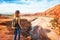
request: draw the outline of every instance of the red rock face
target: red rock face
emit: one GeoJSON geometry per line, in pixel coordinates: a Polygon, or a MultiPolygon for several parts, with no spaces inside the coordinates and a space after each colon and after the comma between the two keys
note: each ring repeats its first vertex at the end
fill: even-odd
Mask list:
{"type": "Polygon", "coordinates": [[[58,18],[60,15],[60,4],[56,5],[56,6],[49,9],[45,11],[46,15],[51,16],[55,18],[58,18]]]}
{"type": "Polygon", "coordinates": [[[33,15],[42,16],[48,16],[56,18],[60,17],[60,4],[59,4],[55,6],[46,10],[45,12],[38,12],[35,14],[33,15]]]}
{"type": "MultiPolygon", "coordinates": [[[[60,28],[60,4],[56,5],[56,6],[49,9],[45,11],[47,17],[48,16],[55,18],[57,20],[57,24],[56,28],[59,28],[57,30],[55,29],[57,34],[60,34],[60,30],[59,32],[60,28]]],[[[54,23],[55,23],[55,22],[54,21],[54,23]]]]}

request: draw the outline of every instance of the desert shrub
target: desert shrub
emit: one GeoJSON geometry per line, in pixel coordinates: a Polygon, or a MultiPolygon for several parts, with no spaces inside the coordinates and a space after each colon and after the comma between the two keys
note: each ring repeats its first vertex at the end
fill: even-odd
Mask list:
{"type": "Polygon", "coordinates": [[[55,18],[49,22],[52,24],[52,28],[58,32],[60,35],[60,24],[58,20],[59,19],[55,19],[55,18]]]}
{"type": "Polygon", "coordinates": [[[58,22],[57,19],[54,18],[54,19],[49,22],[53,25],[51,26],[55,28],[58,26],[58,22]]]}

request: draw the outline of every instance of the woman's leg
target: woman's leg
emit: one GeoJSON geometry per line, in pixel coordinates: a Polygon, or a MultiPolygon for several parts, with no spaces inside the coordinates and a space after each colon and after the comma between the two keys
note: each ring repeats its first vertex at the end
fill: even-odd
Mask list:
{"type": "Polygon", "coordinates": [[[17,29],[15,29],[14,32],[14,40],[16,40],[17,34],[17,29]]]}
{"type": "Polygon", "coordinates": [[[17,29],[18,36],[18,40],[20,40],[20,28],[17,29]]]}

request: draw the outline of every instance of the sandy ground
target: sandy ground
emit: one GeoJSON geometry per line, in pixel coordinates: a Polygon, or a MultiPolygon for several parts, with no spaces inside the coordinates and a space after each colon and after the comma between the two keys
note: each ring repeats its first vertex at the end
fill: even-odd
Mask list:
{"type": "MultiPolygon", "coordinates": [[[[29,20],[32,21],[31,23],[32,23],[32,26],[39,25],[39,26],[42,26],[42,28],[44,29],[44,31],[51,40],[60,40],[60,36],[56,34],[54,31],[50,28],[51,24],[48,22],[54,18],[48,18],[48,17],[39,17],[33,21],[32,21],[32,18],[34,19],[34,18],[36,18],[36,17],[31,17],[31,18],[30,17],[27,17],[27,18],[26,17],[22,17],[25,18],[29,20]]],[[[0,25],[0,40],[13,40],[13,32],[10,31],[14,31],[7,26],[6,25],[0,25]]],[[[12,20],[10,19],[8,20],[8,19],[0,19],[0,23],[5,22],[6,20],[9,21],[9,20],[12,20]]]]}

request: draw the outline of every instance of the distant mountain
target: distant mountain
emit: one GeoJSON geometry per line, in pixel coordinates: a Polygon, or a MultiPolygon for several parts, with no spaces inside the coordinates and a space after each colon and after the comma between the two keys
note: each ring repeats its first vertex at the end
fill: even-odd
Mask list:
{"type": "Polygon", "coordinates": [[[51,8],[49,8],[49,9],[45,11],[46,16],[51,16],[55,18],[56,18],[60,17],[60,4],[59,4],[51,8]]]}
{"type": "Polygon", "coordinates": [[[38,12],[33,15],[44,16],[48,16],[56,18],[60,17],[60,4],[59,4],[55,6],[46,10],[45,12],[38,12]]]}

